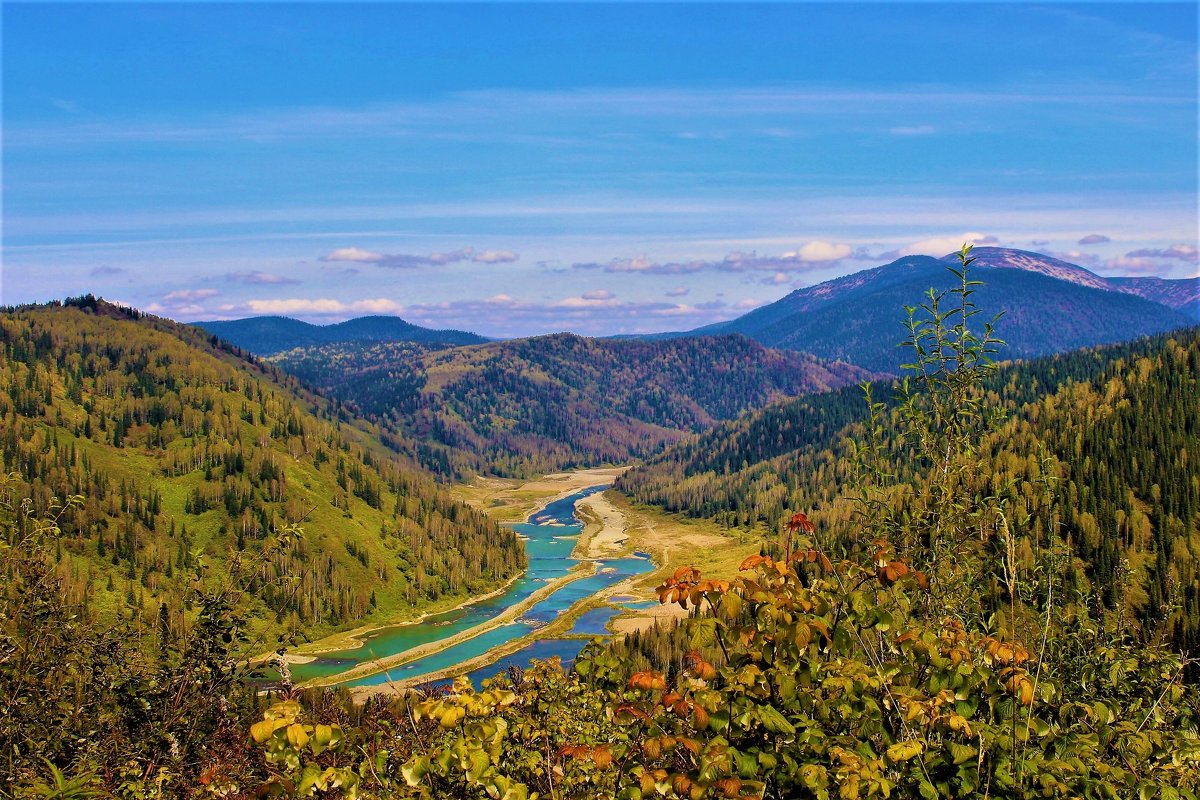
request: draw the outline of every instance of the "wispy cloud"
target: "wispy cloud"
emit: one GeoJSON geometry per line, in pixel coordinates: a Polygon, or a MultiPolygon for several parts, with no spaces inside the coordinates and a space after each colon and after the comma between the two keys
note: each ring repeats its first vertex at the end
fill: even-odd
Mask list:
{"type": "Polygon", "coordinates": [[[698,272],[711,267],[711,262],[698,261],[682,262],[656,262],[644,254],[631,258],[618,258],[605,263],[588,262],[576,263],[571,266],[575,269],[588,270],[600,269],[612,273],[674,274],[682,274],[698,272]]]}
{"type": "Polygon", "coordinates": [[[897,126],[890,128],[890,133],[895,136],[928,136],[937,133],[937,128],[931,125],[925,124],[924,125],[908,126],[897,126]]]}
{"type": "Polygon", "coordinates": [[[1098,266],[1104,263],[1104,259],[1099,255],[1095,253],[1084,252],[1079,250],[1057,251],[1043,249],[1039,251],[1044,255],[1084,267],[1093,267],[1098,266]]]}
{"type": "Polygon", "coordinates": [[[219,290],[208,288],[203,288],[199,289],[190,289],[170,291],[162,296],[163,302],[192,302],[211,298],[220,294],[219,290]]]}
{"type": "Polygon", "coordinates": [[[447,252],[436,252],[426,255],[404,254],[388,254],[370,251],[355,247],[337,248],[319,260],[332,263],[341,262],[368,263],[387,268],[410,269],[431,266],[440,266],[462,262],[493,264],[511,263],[519,259],[518,254],[505,250],[486,250],[478,251],[469,247],[447,252]]]}
{"type": "Polygon", "coordinates": [[[110,277],[118,275],[126,274],[127,270],[123,268],[107,265],[102,265],[94,268],[88,273],[90,277],[110,277]]]}
{"type": "Polygon", "coordinates": [[[477,263],[495,264],[502,263],[509,263],[517,261],[519,258],[518,254],[505,250],[485,250],[481,252],[473,253],[471,260],[477,263]]]}
{"type": "MultiPolygon", "coordinates": [[[[313,316],[333,316],[340,317],[367,314],[398,314],[404,311],[404,305],[387,298],[372,298],[346,302],[328,298],[309,299],[303,298],[289,298],[285,299],[252,299],[241,304],[253,314],[304,315],[313,316]]],[[[237,307],[221,309],[227,313],[237,310],[237,307]]]]}
{"type": "MultiPolygon", "coordinates": [[[[1195,104],[1195,98],[1171,93],[1135,92],[1122,82],[1106,85],[1093,82],[1086,85],[1048,85],[1041,91],[1000,87],[983,91],[907,88],[892,90],[827,87],[623,88],[547,91],[513,89],[456,92],[422,103],[415,102],[351,106],[311,106],[272,108],[243,113],[186,118],[146,117],[134,120],[84,119],[71,123],[21,125],[6,131],[6,145],[21,148],[44,148],[77,142],[100,143],[247,141],[261,143],[303,140],[353,139],[374,136],[394,139],[421,138],[561,144],[554,134],[493,124],[496,119],[553,120],[567,116],[582,120],[684,120],[703,121],[770,120],[773,124],[754,126],[754,132],[786,130],[778,120],[825,118],[861,119],[868,116],[922,118],[953,108],[963,110],[984,108],[1101,106],[1124,109],[1195,104]]],[[[891,126],[892,135],[928,135],[937,131],[929,124],[891,126]]],[[[674,130],[694,134],[696,130],[674,126],[674,130]]],[[[605,141],[598,136],[589,135],[589,141],[605,141]]]]}
{"type": "Polygon", "coordinates": [[[301,281],[291,277],[263,271],[227,273],[225,277],[227,281],[240,283],[248,285],[292,285],[301,283],[301,281]]]}
{"type": "Polygon", "coordinates": [[[586,292],[579,295],[546,302],[534,302],[503,294],[480,300],[461,300],[435,304],[414,304],[405,308],[405,318],[416,323],[436,327],[465,328],[496,336],[528,335],[532,332],[548,332],[566,330],[588,335],[607,335],[616,332],[633,333],[688,329],[733,317],[758,304],[755,299],[731,305],[720,299],[694,304],[645,300],[621,300],[609,292],[586,292]]]}
{"type": "Polygon", "coordinates": [[[1132,251],[1126,254],[1127,258],[1165,259],[1178,259],[1193,264],[1200,263],[1200,249],[1193,245],[1182,243],[1178,243],[1164,249],[1145,248],[1132,251]]]}
{"type": "Polygon", "coordinates": [[[855,250],[848,245],[819,241],[811,241],[794,250],[776,256],[760,255],[756,252],[732,251],[720,260],[695,260],[679,262],[658,262],[643,254],[632,258],[614,259],[606,263],[586,262],[572,264],[573,268],[584,270],[601,270],[612,273],[670,274],[685,274],[711,270],[730,272],[768,271],[779,272],[791,272],[821,269],[853,256],[855,250]]]}
{"type": "Polygon", "coordinates": [[[1169,265],[1156,258],[1133,256],[1126,255],[1104,260],[1103,265],[1105,274],[1116,276],[1126,276],[1130,275],[1160,277],[1165,277],[1169,272],[1169,265]]]}

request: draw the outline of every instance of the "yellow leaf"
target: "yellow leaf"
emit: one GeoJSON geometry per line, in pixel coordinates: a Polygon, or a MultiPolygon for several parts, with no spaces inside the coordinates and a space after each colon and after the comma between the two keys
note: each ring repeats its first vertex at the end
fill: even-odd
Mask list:
{"type": "Polygon", "coordinates": [[[309,735],[302,725],[293,723],[288,727],[286,733],[289,742],[297,749],[303,748],[309,741],[309,735]]]}
{"type": "Polygon", "coordinates": [[[920,754],[924,748],[922,743],[918,741],[907,741],[894,744],[887,749],[886,753],[887,759],[893,763],[899,763],[910,759],[920,754]]]}
{"type": "Polygon", "coordinates": [[[277,729],[286,725],[286,721],[273,719],[267,719],[251,725],[251,736],[256,742],[261,744],[269,739],[277,729]]]}

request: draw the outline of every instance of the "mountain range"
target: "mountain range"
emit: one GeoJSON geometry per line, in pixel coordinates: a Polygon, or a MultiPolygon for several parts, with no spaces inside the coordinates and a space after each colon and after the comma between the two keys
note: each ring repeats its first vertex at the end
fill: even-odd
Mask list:
{"type": "Polygon", "coordinates": [[[202,321],[193,324],[246,351],[256,355],[269,355],[294,348],[335,343],[366,341],[402,341],[438,346],[457,346],[483,343],[489,341],[484,337],[460,330],[435,330],[414,325],[398,317],[377,315],[356,318],[339,323],[321,326],[286,317],[276,316],[255,317],[228,321],[202,321]]]}
{"type": "MultiPolygon", "coordinates": [[[[1200,277],[1172,280],[1153,277],[1103,277],[1078,265],[1039,253],[1000,247],[974,248],[973,276],[985,282],[975,299],[988,317],[1003,311],[996,333],[1007,342],[1002,357],[1028,358],[1180,328],[1200,322],[1200,277]]],[[[735,319],[687,331],[611,338],[655,340],[704,335],[742,334],[766,346],[811,353],[823,359],[849,362],[871,371],[895,373],[906,356],[895,346],[904,336],[902,307],[922,297],[930,287],[946,291],[955,280],[946,268],[957,263],[954,254],[943,257],[914,256],[796,290],[781,299],[735,319]]],[[[420,351],[486,343],[487,338],[460,330],[434,330],[414,325],[396,317],[369,316],[323,327],[280,316],[194,323],[209,332],[255,355],[274,355],[292,349],[361,342],[403,342],[421,346],[420,351]]]]}
{"type": "MultiPolygon", "coordinates": [[[[1007,342],[1001,357],[1028,358],[1176,329],[1200,322],[1200,279],[1104,278],[1077,265],[1032,252],[984,246],[973,250],[972,278],[984,281],[974,299],[987,317],[1003,311],[996,333],[1007,342]]],[[[905,335],[902,310],[933,287],[944,292],[957,280],[946,268],[958,263],[955,255],[938,258],[910,255],[887,264],[796,290],[779,300],[735,319],[676,335],[740,333],[768,346],[806,351],[827,359],[843,360],[878,372],[897,372],[907,353],[895,346],[905,335]]]]}
{"type": "Polygon", "coordinates": [[[667,444],[750,410],[803,393],[832,389],[873,377],[872,373],[850,364],[825,362],[807,354],[770,349],[744,336],[687,337],[656,341],[591,339],[570,334],[553,335],[437,350],[409,342],[354,342],[292,349],[269,358],[275,364],[381,426],[385,440],[439,474],[459,476],[479,471],[510,475],[526,475],[600,463],[620,463],[654,454],[667,444]]]}

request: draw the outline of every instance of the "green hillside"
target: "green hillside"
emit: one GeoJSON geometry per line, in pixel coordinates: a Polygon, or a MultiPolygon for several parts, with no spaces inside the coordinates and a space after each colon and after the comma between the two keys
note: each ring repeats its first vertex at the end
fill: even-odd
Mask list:
{"type": "MultiPolygon", "coordinates": [[[[588,643],[569,669],[546,661],[484,681],[365,699],[344,692],[283,690],[265,701],[227,652],[239,629],[236,603],[201,595],[198,623],[184,643],[173,643],[168,615],[161,653],[142,658],[130,643],[143,637],[135,623],[94,624],[68,573],[79,534],[60,537],[43,509],[8,513],[33,486],[18,486],[0,499],[0,520],[10,545],[0,553],[0,773],[0,796],[440,798],[867,798],[1200,798],[1200,700],[1192,661],[1167,646],[1188,648],[1187,623],[1196,618],[1196,443],[1200,331],[1012,367],[985,383],[969,339],[941,331],[938,363],[899,407],[891,396],[864,422],[843,424],[850,395],[803,399],[809,412],[790,417],[779,406],[716,429],[758,449],[733,446],[720,459],[772,453],[788,515],[732,578],[685,566],[664,577],[657,596],[687,611],[687,621],[612,644],[588,643]],[[794,504],[799,493],[850,484],[867,504],[818,503],[811,519],[794,504]],[[824,431],[796,437],[792,427],[824,405],[824,431]],[[988,426],[991,411],[1006,408],[1011,419],[988,426]]],[[[74,392],[71,349],[53,350],[60,325],[87,328],[93,321],[76,309],[16,313],[4,323],[13,365],[39,348],[47,357],[19,375],[12,403],[32,418],[77,417],[52,428],[88,424],[74,409],[114,384],[87,382],[80,400],[59,399],[51,375],[64,375],[63,395],[74,392]]],[[[120,450],[153,450],[148,423],[117,424],[109,412],[105,436],[121,431],[120,450]]],[[[173,344],[159,338],[128,378],[152,370],[173,344]]],[[[266,410],[278,442],[293,437],[281,416],[266,410]]],[[[224,384],[219,369],[212,376],[236,405],[247,389],[224,384]]],[[[747,475],[759,465],[729,461],[722,472],[747,475]]],[[[61,448],[51,443],[25,453],[27,464],[61,448]]],[[[628,489],[669,459],[632,473],[628,489]]],[[[761,471],[747,493],[774,485],[761,471]]],[[[128,341],[141,328],[118,321],[128,341]]],[[[82,337],[64,339],[91,355],[82,337]]]]}
{"type": "MultiPolygon", "coordinates": [[[[1200,328],[1117,346],[1088,350],[1006,366],[988,380],[990,402],[1007,413],[1007,421],[987,437],[968,485],[976,496],[999,496],[1022,526],[1021,557],[1032,564],[1032,552],[1052,532],[1071,547],[1077,564],[1070,572],[1077,588],[1092,595],[1097,606],[1118,613],[1145,639],[1166,639],[1187,652],[1200,656],[1200,486],[1194,464],[1200,456],[1200,328]]],[[[683,443],[624,475],[616,486],[636,500],[690,515],[715,518],[731,526],[772,527],[793,510],[805,510],[849,545],[857,523],[854,502],[842,490],[856,475],[856,452],[862,452],[868,411],[860,389],[847,389],[819,397],[804,398],[751,414],[683,443]]],[[[883,383],[874,388],[892,409],[879,432],[887,472],[898,482],[920,482],[924,466],[912,458],[909,444],[897,435],[896,403],[883,383]]]]}
{"type": "Polygon", "coordinates": [[[397,458],[356,427],[335,418],[328,403],[301,391],[297,382],[274,368],[240,358],[197,330],[86,298],[55,305],[6,310],[0,317],[0,465],[19,479],[7,490],[33,503],[19,514],[17,534],[28,519],[45,517],[57,500],[81,494],[83,504],[63,514],[56,566],[70,599],[102,619],[133,615],[150,631],[182,632],[190,623],[187,603],[189,579],[201,559],[209,565],[208,582],[226,580],[230,564],[253,554],[294,522],[305,534],[243,581],[254,598],[254,621],[259,633],[321,633],[342,626],[406,615],[432,603],[479,593],[497,586],[524,567],[524,553],[516,538],[471,508],[453,500],[415,465],[397,458]]]}
{"type": "Polygon", "coordinates": [[[686,435],[789,396],[841,387],[869,376],[867,372],[846,364],[822,362],[806,354],[770,350],[742,336],[701,337],[656,341],[590,339],[568,334],[562,334],[437,351],[409,343],[355,343],[297,349],[277,355],[272,361],[381,425],[392,445],[410,451],[424,466],[448,476],[482,472],[521,476],[601,463],[619,463],[651,455],[686,435]]]}

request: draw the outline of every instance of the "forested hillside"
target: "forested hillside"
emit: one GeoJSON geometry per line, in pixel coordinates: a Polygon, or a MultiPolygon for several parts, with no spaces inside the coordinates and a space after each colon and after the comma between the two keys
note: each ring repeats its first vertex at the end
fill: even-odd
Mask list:
{"type": "Polygon", "coordinates": [[[214,584],[225,578],[231,563],[254,554],[290,524],[299,523],[305,534],[243,581],[255,601],[256,628],[262,632],[320,632],[370,617],[384,618],[448,597],[463,597],[495,587],[524,567],[523,549],[510,531],[499,529],[481,513],[454,500],[413,464],[397,458],[352,425],[334,420],[328,403],[301,392],[296,381],[272,367],[256,364],[221,349],[200,331],[84,297],[56,305],[6,310],[0,317],[0,466],[19,478],[7,491],[33,501],[17,516],[15,534],[20,537],[31,519],[53,515],[55,502],[78,494],[82,502],[61,515],[56,568],[70,599],[101,620],[133,615],[153,637],[177,637],[189,624],[189,578],[203,561],[214,584]]]}
{"type": "MultiPolygon", "coordinates": [[[[989,404],[1004,409],[1009,419],[986,439],[974,492],[1001,497],[1028,526],[1029,536],[1020,543],[1023,559],[1048,530],[1070,544],[1078,561],[1079,587],[1094,592],[1097,604],[1121,613],[1146,637],[1163,637],[1188,652],[1200,655],[1200,488],[1195,464],[1200,455],[1200,328],[1117,346],[1083,351],[1006,366],[988,380],[989,404]]],[[[616,486],[636,500],[694,516],[714,517],[732,526],[774,526],[791,509],[803,509],[839,535],[847,536],[856,523],[853,502],[841,490],[853,480],[866,432],[867,406],[860,389],[853,388],[770,407],[683,443],[624,475],[616,486]]],[[[894,410],[880,438],[890,474],[910,480],[921,467],[910,456],[909,444],[896,434],[894,410]]],[[[875,397],[896,405],[886,384],[875,384],[875,397]]]]}
{"type": "Polygon", "coordinates": [[[669,443],[741,413],[790,396],[840,387],[870,375],[848,364],[822,362],[803,353],[773,351],[741,336],[686,338],[660,341],[604,340],[563,334],[431,352],[411,343],[359,343],[300,349],[279,354],[272,361],[381,425],[397,448],[410,448],[423,465],[448,476],[487,471],[505,475],[526,475],[600,463],[619,463],[653,454],[669,443]]]}
{"type": "MultiPolygon", "coordinates": [[[[241,633],[236,599],[195,592],[201,622],[178,644],[167,629],[160,653],[141,659],[129,644],[142,636],[127,618],[97,626],[62,566],[81,537],[18,501],[31,486],[5,481],[0,513],[9,546],[0,550],[8,581],[0,584],[0,758],[19,797],[123,795],[431,798],[760,798],[914,798],[1155,797],[1194,800],[1200,795],[1200,695],[1188,675],[1196,664],[1167,645],[1187,647],[1187,621],[1195,619],[1196,410],[1200,331],[1011,369],[997,376],[980,356],[987,346],[953,328],[922,323],[922,375],[859,423],[842,424],[849,397],[806,398],[809,412],[826,402],[825,429],[797,451],[785,405],[736,423],[758,456],[773,453],[785,516],[733,576],[706,576],[690,565],[677,568],[657,589],[660,601],[689,609],[687,622],[609,645],[590,643],[569,670],[542,662],[474,686],[463,677],[447,690],[419,690],[356,705],[347,692],[297,691],[285,680],[266,708],[228,649],[241,633]],[[857,508],[825,502],[815,491],[816,472],[864,500],[857,508]],[[1011,420],[988,425],[992,411],[1007,407],[1011,420]],[[812,519],[794,504],[798,498],[817,507],[812,519]]],[[[6,340],[53,352],[55,335],[22,312],[5,321],[6,340]]],[[[46,418],[45,380],[23,374],[15,404],[46,418]]],[[[150,449],[145,425],[116,426],[110,414],[104,430],[123,430],[123,449],[150,449]]],[[[771,476],[760,471],[741,491],[770,490],[771,476]]],[[[63,351],[63,393],[72,392],[71,355],[63,351]]],[[[662,459],[628,480],[628,489],[661,468],[662,459]]],[[[55,315],[92,322],[77,309],[54,309],[55,315]]],[[[695,476],[690,491],[706,492],[706,476],[695,476]]],[[[758,469],[730,463],[730,478],[758,469]]]]}

